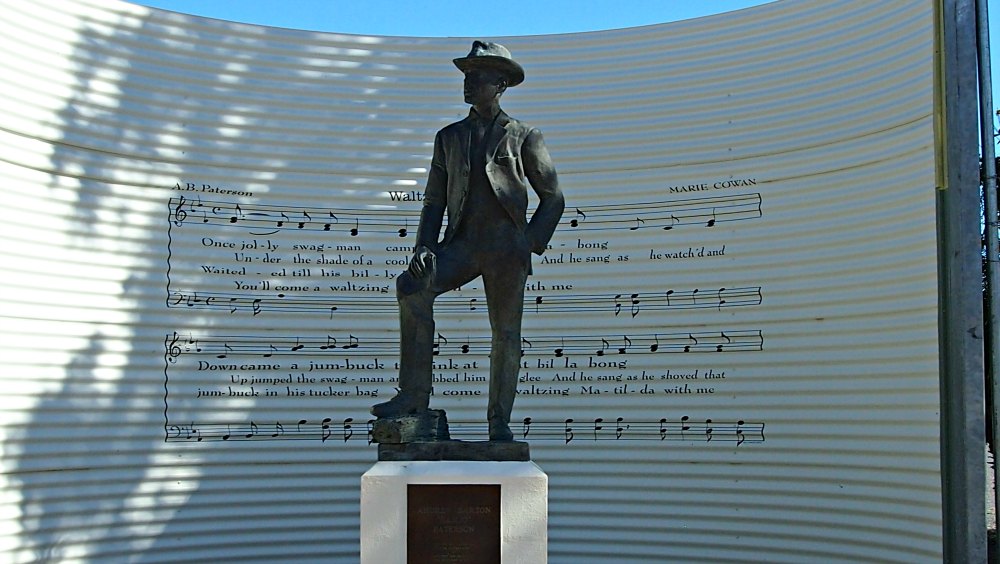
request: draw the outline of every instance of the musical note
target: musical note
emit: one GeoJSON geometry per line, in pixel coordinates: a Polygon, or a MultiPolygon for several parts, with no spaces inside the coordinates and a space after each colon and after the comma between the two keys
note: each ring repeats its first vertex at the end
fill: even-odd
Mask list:
{"type": "Polygon", "coordinates": [[[337,343],[337,339],[333,337],[328,335],[327,338],[326,344],[319,346],[319,350],[327,350],[332,348],[336,348],[337,343]]]}
{"type": "Polygon", "coordinates": [[[347,442],[353,435],[353,430],[351,424],[354,420],[349,417],[344,419],[343,424],[343,442],[347,442]]]}
{"type": "Polygon", "coordinates": [[[398,230],[398,237],[403,238],[407,237],[408,233],[408,219],[404,219],[404,227],[398,230]]]}
{"type": "Polygon", "coordinates": [[[461,350],[462,354],[468,354],[470,350],[470,341],[468,337],[467,338],[466,343],[461,346],[461,350]]]}
{"type": "Polygon", "coordinates": [[[245,438],[249,438],[248,439],[253,437],[257,434],[258,430],[258,426],[252,421],[250,423],[250,427],[249,431],[245,436],[245,438]]]}
{"type": "Polygon", "coordinates": [[[245,217],[243,212],[239,204],[236,204],[234,209],[235,213],[230,218],[230,223],[235,225],[239,219],[243,219],[245,217]]]}
{"type": "Polygon", "coordinates": [[[598,431],[603,429],[603,426],[599,425],[599,424],[604,422],[603,418],[596,418],[594,421],[594,426],[593,430],[594,438],[595,442],[597,440],[598,432],[598,431]]]}
{"type": "Polygon", "coordinates": [[[278,352],[278,349],[273,344],[269,344],[269,352],[262,355],[264,358],[268,358],[272,357],[274,353],[278,352]]]}
{"type": "Polygon", "coordinates": [[[659,421],[659,433],[661,441],[666,439],[667,435],[666,422],[666,418],[661,418],[659,421]]]}
{"type": "Polygon", "coordinates": [[[706,442],[710,442],[712,440],[713,436],[712,419],[706,419],[705,424],[705,428],[706,442]]]}
{"type": "Polygon", "coordinates": [[[712,207],[711,219],[707,220],[706,227],[714,227],[716,224],[717,219],[716,214],[716,208],[712,207]]]}
{"type": "Polygon", "coordinates": [[[284,428],[282,424],[276,420],[274,428],[274,433],[271,434],[271,437],[274,438],[284,435],[284,428]]]}
{"type": "Polygon", "coordinates": [[[284,224],[285,222],[290,221],[288,217],[284,212],[280,212],[280,216],[284,219],[276,221],[276,226],[277,228],[281,228],[284,224]]]}
{"type": "Polygon", "coordinates": [[[672,230],[675,224],[676,225],[680,221],[677,217],[672,214],[671,214],[669,218],[670,220],[670,224],[663,227],[662,229],[665,230],[672,230]]]}
{"type": "Polygon", "coordinates": [[[623,337],[624,345],[618,348],[618,354],[626,354],[628,350],[632,345],[631,339],[625,334],[623,337]]]}
{"type": "Polygon", "coordinates": [[[355,337],[351,334],[349,334],[348,344],[341,347],[344,349],[354,349],[358,348],[360,343],[359,339],[355,337]]]}
{"type": "Polygon", "coordinates": [[[631,305],[631,315],[634,319],[638,314],[640,310],[640,300],[638,299],[639,295],[638,293],[634,293],[630,295],[631,305]]]}
{"type": "Polygon", "coordinates": [[[358,235],[360,226],[359,223],[359,219],[355,219],[355,227],[351,228],[350,230],[350,234],[352,237],[358,235]]]}
{"type": "Polygon", "coordinates": [[[529,434],[530,428],[532,421],[531,417],[525,417],[522,422],[522,438],[527,438],[529,434]]]}
{"type": "Polygon", "coordinates": [[[624,418],[619,416],[616,420],[616,440],[621,439],[625,430],[626,430],[631,426],[627,425],[623,426],[624,418]]]}
{"type": "Polygon", "coordinates": [[[614,303],[614,314],[617,318],[621,310],[621,304],[618,300],[623,296],[620,294],[618,294],[613,297],[614,303]]]}
{"type": "Polygon", "coordinates": [[[374,438],[373,431],[374,427],[375,419],[370,419],[366,421],[367,433],[367,444],[371,446],[374,442],[374,438]]]}
{"type": "Polygon", "coordinates": [[[330,426],[332,419],[330,418],[324,418],[321,423],[321,442],[325,443],[327,439],[329,439],[331,435],[330,426]]]}
{"type": "Polygon", "coordinates": [[[325,223],[323,229],[325,231],[331,231],[331,225],[338,224],[340,220],[332,212],[328,212],[330,218],[334,221],[325,223]]]}
{"type": "Polygon", "coordinates": [[[297,336],[296,340],[296,344],[290,348],[291,353],[292,352],[296,352],[301,350],[305,347],[301,343],[299,338],[297,336]]]}
{"type": "Polygon", "coordinates": [[[303,433],[302,432],[302,425],[307,424],[307,420],[306,419],[302,419],[298,421],[296,431],[299,434],[303,433]]]}
{"type": "Polygon", "coordinates": [[[230,425],[226,424],[227,432],[220,438],[224,441],[228,441],[230,439],[231,435],[231,430],[230,425]]]}
{"type": "Polygon", "coordinates": [[[649,348],[650,352],[653,353],[657,352],[659,348],[659,343],[658,334],[654,334],[654,342],[649,348]]]}
{"type": "Polygon", "coordinates": [[[226,358],[229,353],[233,352],[233,351],[232,347],[227,343],[223,343],[224,352],[217,355],[217,358],[222,359],[226,358]]]}
{"type": "Polygon", "coordinates": [[[735,432],[737,440],[737,447],[743,444],[745,438],[742,427],[746,424],[743,419],[737,421],[736,428],[735,432]]]}
{"type": "MultiPolygon", "coordinates": [[[[727,334],[723,331],[721,332],[720,333],[721,337],[726,341],[726,344],[732,344],[732,339],[726,335],[727,334]]],[[[720,344],[718,344],[716,348],[716,352],[723,352],[724,346],[721,342],[720,344]]]]}
{"type": "Polygon", "coordinates": [[[572,429],[569,425],[575,421],[571,418],[567,418],[564,422],[564,430],[565,444],[569,444],[574,438],[574,434],[572,429]]]}
{"type": "Polygon", "coordinates": [[[440,355],[440,349],[442,344],[447,344],[449,340],[439,333],[438,333],[432,347],[432,355],[440,355]]]}
{"type": "Polygon", "coordinates": [[[667,290],[665,293],[665,298],[667,307],[671,307],[670,296],[674,294],[674,290],[670,289],[672,290],[667,290]]]}
{"type": "Polygon", "coordinates": [[[680,420],[681,424],[680,433],[682,440],[685,438],[685,431],[690,430],[690,426],[686,424],[689,420],[689,416],[682,416],[680,420]]]}
{"type": "Polygon", "coordinates": [[[554,355],[558,358],[563,356],[565,347],[565,338],[561,338],[561,346],[558,348],[554,349],[554,355]]]}
{"type": "Polygon", "coordinates": [[[254,316],[258,315],[261,311],[261,299],[258,298],[253,300],[252,304],[252,308],[253,314],[254,316]]]}
{"type": "Polygon", "coordinates": [[[640,227],[640,223],[644,225],[645,221],[637,217],[636,216],[635,222],[636,220],[636,225],[632,227],[629,228],[630,231],[635,231],[639,229],[640,227]]]}
{"type": "Polygon", "coordinates": [[[525,356],[527,350],[532,348],[532,343],[528,340],[527,339],[522,337],[521,342],[522,345],[521,354],[522,357],[525,356]]]}
{"type": "Polygon", "coordinates": [[[606,339],[602,338],[601,339],[602,345],[601,349],[597,350],[595,354],[598,356],[603,356],[606,350],[610,349],[610,344],[606,339]]]}
{"type": "Polygon", "coordinates": [[[543,303],[543,297],[541,296],[536,296],[534,299],[535,306],[535,310],[536,314],[539,310],[539,306],[543,303]]]}
{"type": "Polygon", "coordinates": [[[475,305],[479,299],[475,298],[471,298],[469,301],[469,310],[474,312],[477,308],[475,305]]]}
{"type": "Polygon", "coordinates": [[[693,335],[689,333],[688,337],[691,342],[685,345],[683,349],[683,352],[687,353],[691,351],[691,346],[697,346],[699,342],[693,335]]]}
{"type": "Polygon", "coordinates": [[[579,219],[575,219],[571,220],[570,225],[572,227],[578,227],[579,223],[586,220],[586,215],[582,211],[577,208],[575,211],[576,215],[579,219]]]}

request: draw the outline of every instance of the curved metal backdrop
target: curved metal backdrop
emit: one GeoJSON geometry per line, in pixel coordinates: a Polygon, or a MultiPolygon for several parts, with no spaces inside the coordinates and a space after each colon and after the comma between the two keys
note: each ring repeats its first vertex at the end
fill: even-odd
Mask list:
{"type": "MultiPolygon", "coordinates": [[[[527,70],[527,81],[504,96],[506,111],[544,130],[569,206],[550,250],[535,261],[525,316],[526,383],[515,407],[518,433],[532,444],[533,459],[550,475],[550,554],[552,562],[939,561],[942,549],[935,217],[934,2],[786,1],[734,13],[665,25],[570,35],[500,38],[527,70]]],[[[338,35],[241,25],[98,0],[3,2],[0,48],[4,101],[0,115],[1,257],[3,491],[0,552],[10,562],[61,561],[356,561],[359,544],[359,477],[376,459],[365,433],[368,405],[391,393],[396,332],[392,278],[411,243],[435,130],[465,114],[452,58],[466,54],[470,40],[338,35]],[[291,396],[293,387],[334,396],[291,396]]],[[[484,385],[486,318],[482,294],[474,285],[439,300],[439,381],[434,399],[465,437],[483,436],[484,385]]]]}

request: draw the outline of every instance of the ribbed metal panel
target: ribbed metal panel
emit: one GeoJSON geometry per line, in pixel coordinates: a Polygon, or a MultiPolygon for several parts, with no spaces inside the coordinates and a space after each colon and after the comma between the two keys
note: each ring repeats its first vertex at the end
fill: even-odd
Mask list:
{"type": "MultiPolygon", "coordinates": [[[[941,559],[937,297],[934,204],[933,2],[784,1],[734,13],[665,25],[583,34],[501,38],[527,70],[527,81],[504,95],[505,110],[544,131],[567,198],[567,211],[548,252],[535,260],[525,305],[523,377],[515,410],[516,432],[532,444],[533,459],[550,475],[550,559],[554,562],[933,562],[941,559]]],[[[454,58],[468,52],[469,40],[336,35],[242,25],[98,0],[2,2],[0,62],[5,82],[0,124],[4,277],[0,281],[3,356],[1,553],[7,562],[357,561],[359,476],[376,460],[367,436],[369,405],[391,395],[398,339],[393,281],[412,243],[435,130],[465,115],[454,58]]],[[[447,409],[454,435],[484,439],[488,323],[483,292],[475,283],[438,299],[438,381],[433,405],[447,409]]]]}

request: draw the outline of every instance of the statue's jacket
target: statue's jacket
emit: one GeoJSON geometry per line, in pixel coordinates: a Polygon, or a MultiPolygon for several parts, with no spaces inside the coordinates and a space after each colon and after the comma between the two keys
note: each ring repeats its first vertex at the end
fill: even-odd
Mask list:
{"type": "MultiPolygon", "coordinates": [[[[485,173],[498,200],[517,228],[527,235],[533,252],[540,255],[545,249],[562,215],[564,201],[540,131],[510,117],[501,110],[488,134],[485,150],[486,160],[485,173]],[[528,203],[527,186],[528,182],[539,197],[539,203],[529,223],[526,219],[528,203]]],[[[469,187],[471,142],[474,129],[472,112],[470,116],[443,128],[436,134],[432,160],[425,192],[416,244],[433,250],[446,245],[454,238],[464,218],[464,206],[469,187]],[[448,214],[448,222],[443,239],[437,243],[445,210],[448,214]]]]}

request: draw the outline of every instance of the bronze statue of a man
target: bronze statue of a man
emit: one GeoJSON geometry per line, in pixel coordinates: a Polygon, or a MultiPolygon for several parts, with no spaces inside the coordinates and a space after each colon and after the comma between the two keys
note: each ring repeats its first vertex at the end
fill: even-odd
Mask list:
{"type": "Polygon", "coordinates": [[[509,441],[513,438],[509,425],[516,389],[521,353],[521,326],[526,278],[531,272],[530,253],[543,254],[565,208],[555,169],[540,132],[502,112],[498,102],[506,89],[524,81],[524,71],[502,44],[475,41],[467,57],[454,59],[454,63],[464,74],[464,98],[472,106],[467,117],[440,130],[436,135],[413,257],[407,270],[397,278],[397,297],[400,309],[401,340],[399,392],[392,400],[372,406],[372,414],[379,418],[396,417],[427,410],[431,388],[434,329],[433,302],[437,296],[482,276],[492,333],[489,394],[487,413],[490,441],[509,441]],[[540,200],[529,222],[527,218],[528,198],[526,179],[540,200]],[[445,211],[449,220],[442,239],[438,240],[445,211]]]}

